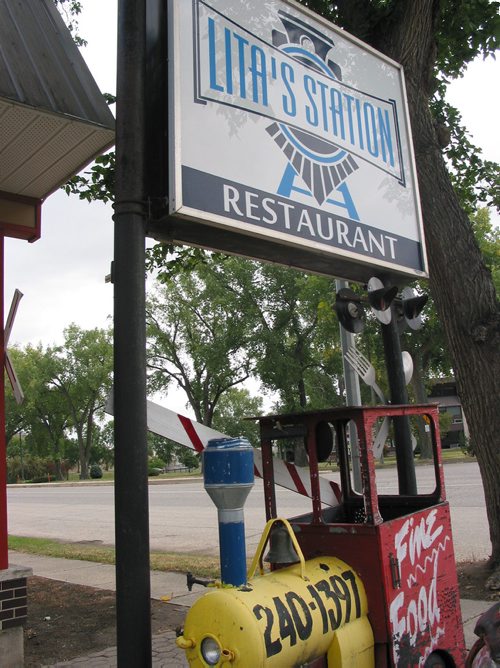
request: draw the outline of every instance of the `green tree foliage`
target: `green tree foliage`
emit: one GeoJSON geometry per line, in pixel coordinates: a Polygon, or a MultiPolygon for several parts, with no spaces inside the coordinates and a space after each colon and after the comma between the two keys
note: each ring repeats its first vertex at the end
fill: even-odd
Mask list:
{"type": "MultiPolygon", "coordinates": [[[[5,398],[5,420],[6,442],[7,446],[15,435],[26,429],[26,421],[24,412],[16,401],[9,381],[5,373],[4,374],[5,398]]],[[[22,388],[24,377],[22,366],[22,352],[16,347],[12,345],[9,349],[9,354],[11,358],[22,388]]]]}
{"type": "Polygon", "coordinates": [[[51,368],[49,387],[55,389],[68,414],[71,428],[75,431],[79,449],[80,475],[81,479],[88,479],[88,470],[93,440],[95,420],[104,416],[104,408],[111,389],[112,371],[112,348],[110,332],[101,329],[83,330],[75,325],[71,325],[64,331],[64,344],[55,348],[53,362],[51,368]]]}
{"type": "Polygon", "coordinates": [[[281,267],[198,251],[191,253],[181,250],[184,259],[188,259],[188,270],[174,257],[159,272],[164,287],[150,300],[148,311],[148,363],[151,370],[151,389],[165,391],[173,380],[184,390],[198,420],[210,425],[223,395],[252,375],[258,377],[265,391],[276,396],[280,410],[330,405],[338,400],[342,368],[337,321],[332,312],[334,285],[330,279],[295,272],[281,267]]]}
{"type": "Polygon", "coordinates": [[[178,444],[171,440],[148,431],[148,449],[150,456],[162,461],[165,466],[171,463],[176,455],[178,444]]]}
{"type": "Polygon", "coordinates": [[[100,448],[101,432],[96,421],[102,418],[104,406],[111,387],[112,359],[112,349],[109,332],[97,329],[85,331],[72,324],[64,333],[64,345],[44,348],[28,346],[23,350],[12,348],[11,352],[25,396],[25,402],[20,406],[15,404],[9,387],[6,388],[6,401],[7,443],[15,441],[14,434],[24,433],[26,450],[32,456],[48,457],[56,467],[52,477],[62,478],[73,457],[69,436],[74,433],[78,449],[78,459],[81,478],[88,478],[88,467],[94,443],[100,448]]]}
{"type": "Polygon", "coordinates": [[[482,207],[471,217],[471,221],[475,237],[480,248],[486,265],[491,273],[497,296],[500,294],[500,228],[493,226],[490,219],[490,213],[488,208],[482,207]]]}
{"type": "MultiPolygon", "coordinates": [[[[89,202],[98,200],[106,203],[113,200],[115,169],[115,151],[109,151],[109,152],[97,157],[88,170],[71,178],[63,187],[67,194],[77,194],[79,198],[89,202]]],[[[114,96],[105,95],[109,105],[115,101],[114,96]]]]}
{"type": "Polygon", "coordinates": [[[262,264],[258,268],[259,286],[255,293],[260,317],[254,344],[256,371],[264,386],[279,396],[279,409],[291,411],[300,408],[320,408],[337,403],[339,395],[339,380],[342,370],[338,325],[332,309],[335,287],[331,279],[301,273],[277,266],[262,264]]]}
{"type": "MultiPolygon", "coordinates": [[[[219,400],[224,393],[248,379],[251,372],[251,363],[248,351],[248,344],[253,330],[252,309],[243,307],[242,299],[250,303],[251,295],[243,295],[228,288],[226,283],[222,282],[214,260],[208,258],[206,263],[198,263],[193,271],[172,276],[164,276],[163,283],[149,299],[147,310],[148,362],[151,389],[166,392],[172,380],[184,391],[198,421],[210,427],[219,400]]],[[[226,264],[229,270],[230,260],[226,264]]]]}
{"type": "Polygon", "coordinates": [[[65,21],[68,28],[72,34],[75,43],[79,46],[84,46],[88,43],[80,36],[79,31],[78,17],[82,10],[82,6],[80,0],[54,0],[54,1],[65,21]]]}
{"type": "Polygon", "coordinates": [[[55,477],[62,478],[64,466],[66,441],[65,434],[69,424],[68,415],[61,403],[60,398],[50,385],[50,376],[54,359],[52,349],[44,350],[40,344],[36,347],[28,346],[24,351],[17,349],[11,350],[18,376],[25,395],[25,401],[20,405],[16,404],[9,387],[6,388],[6,399],[7,445],[14,435],[13,425],[17,424],[24,433],[26,449],[34,456],[50,458],[56,468],[55,477]]]}
{"type": "Polygon", "coordinates": [[[107,471],[113,466],[114,460],[114,444],[113,421],[109,420],[103,425],[94,423],[93,428],[91,456],[90,454],[89,464],[98,464],[104,466],[107,471]]]}
{"type": "Polygon", "coordinates": [[[178,453],[179,460],[183,466],[187,467],[190,470],[199,468],[200,463],[199,458],[191,449],[184,447],[178,453]]]}
{"type": "Polygon", "coordinates": [[[212,427],[222,433],[229,436],[236,437],[241,436],[247,438],[250,443],[255,447],[260,446],[260,438],[257,423],[244,418],[259,416],[263,411],[261,396],[252,396],[246,388],[235,388],[230,389],[222,396],[214,416],[212,427]]]}

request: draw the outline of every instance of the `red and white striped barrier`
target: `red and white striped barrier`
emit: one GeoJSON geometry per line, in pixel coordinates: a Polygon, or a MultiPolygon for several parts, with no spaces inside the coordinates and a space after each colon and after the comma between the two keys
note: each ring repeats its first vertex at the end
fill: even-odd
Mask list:
{"type": "MultiPolygon", "coordinates": [[[[147,400],[147,426],[149,431],[172,440],[197,452],[202,452],[210,439],[227,438],[228,436],[157,404],[147,400]]],[[[311,484],[308,469],[302,469],[273,457],[274,478],[276,484],[305,496],[311,497],[311,484]]],[[[334,490],[338,490],[338,486],[321,477],[319,479],[321,499],[324,504],[331,506],[337,506],[339,502],[334,490]]],[[[262,454],[260,449],[254,449],[254,463],[255,473],[258,477],[262,477],[262,454]]],[[[112,410],[108,405],[107,412],[112,414],[112,410]]]]}
{"type": "Polygon", "coordinates": [[[4,337],[5,357],[4,357],[6,372],[12,387],[15,399],[18,404],[22,403],[24,399],[24,395],[11,360],[7,350],[7,346],[19,303],[24,294],[17,289],[16,288],[13,298],[5,326],[4,331],[4,337]]]}

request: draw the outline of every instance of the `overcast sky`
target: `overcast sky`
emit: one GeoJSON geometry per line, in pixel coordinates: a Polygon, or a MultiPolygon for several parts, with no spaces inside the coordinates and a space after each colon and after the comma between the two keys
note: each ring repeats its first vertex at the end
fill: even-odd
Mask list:
{"type": "MultiPolygon", "coordinates": [[[[105,275],[109,273],[113,252],[112,206],[98,203],[89,204],[68,196],[61,191],[49,197],[42,207],[42,238],[33,244],[13,239],[6,239],[5,296],[6,316],[15,287],[24,293],[9,342],[22,345],[41,342],[45,345],[61,341],[63,329],[73,321],[83,328],[104,327],[111,324],[112,304],[112,286],[104,282],[105,275]]],[[[448,99],[461,110],[464,122],[473,135],[473,141],[482,148],[484,157],[500,162],[500,135],[498,127],[500,64],[490,58],[486,62],[478,61],[471,65],[465,78],[453,84],[448,99]]],[[[83,0],[83,11],[80,19],[81,33],[89,43],[82,53],[103,92],[115,92],[116,33],[116,0],[83,0]]]]}

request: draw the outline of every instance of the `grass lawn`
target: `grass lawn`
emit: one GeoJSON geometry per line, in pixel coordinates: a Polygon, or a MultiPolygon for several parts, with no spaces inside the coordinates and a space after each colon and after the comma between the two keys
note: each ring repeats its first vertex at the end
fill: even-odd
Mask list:
{"type": "MultiPolygon", "coordinates": [[[[8,545],[11,550],[38,555],[68,559],[75,559],[107,564],[115,564],[115,546],[101,546],[67,543],[41,538],[22,537],[9,535],[8,545]]],[[[160,571],[191,572],[203,577],[219,577],[219,561],[217,557],[202,555],[195,555],[179,553],[151,552],[150,557],[151,569],[160,571]]]]}

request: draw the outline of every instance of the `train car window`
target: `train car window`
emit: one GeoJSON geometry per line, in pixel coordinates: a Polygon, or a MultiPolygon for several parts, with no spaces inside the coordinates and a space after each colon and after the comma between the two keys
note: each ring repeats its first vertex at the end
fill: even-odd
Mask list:
{"type": "MultiPolygon", "coordinates": [[[[349,485],[350,491],[361,495],[362,488],[361,483],[360,452],[360,446],[356,424],[352,419],[346,426],[346,440],[347,444],[346,453],[346,458],[349,481],[349,485]]],[[[343,481],[343,486],[345,487],[347,481],[343,481]]]]}
{"type": "Polygon", "coordinates": [[[396,453],[393,424],[389,418],[379,418],[375,423],[372,431],[373,443],[373,449],[375,464],[375,477],[378,495],[397,495],[399,491],[399,483],[396,462],[396,453]]]}
{"type": "Polygon", "coordinates": [[[418,494],[433,494],[436,490],[437,486],[434,450],[432,440],[432,436],[428,418],[424,416],[412,416],[410,419],[411,430],[414,448],[415,469],[418,494]]]}
{"type": "MultiPolygon", "coordinates": [[[[409,417],[413,466],[414,465],[417,496],[429,496],[436,493],[438,484],[436,475],[435,456],[430,425],[427,416],[413,415],[409,417]]],[[[375,477],[378,497],[399,495],[400,489],[397,462],[398,451],[395,440],[394,427],[391,420],[379,419],[374,427],[374,457],[376,462],[375,477]]]]}

